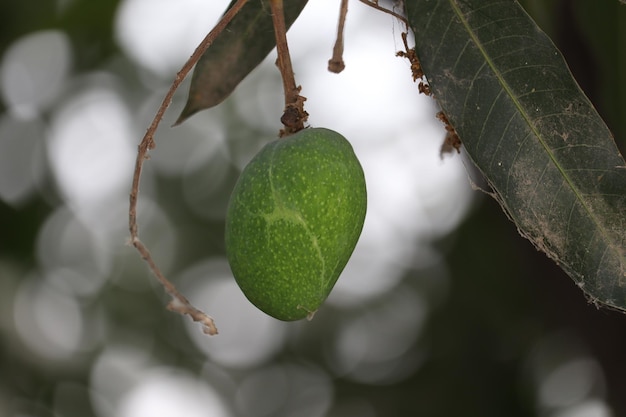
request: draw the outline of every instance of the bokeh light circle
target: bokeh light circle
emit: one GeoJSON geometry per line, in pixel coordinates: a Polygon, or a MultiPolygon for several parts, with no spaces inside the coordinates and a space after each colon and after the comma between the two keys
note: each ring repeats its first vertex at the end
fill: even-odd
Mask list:
{"type": "Polygon", "coordinates": [[[140,65],[161,76],[169,75],[176,72],[187,59],[202,39],[210,30],[227,6],[228,0],[213,0],[208,2],[201,0],[178,0],[174,2],[166,0],[123,0],[119,6],[115,21],[115,31],[118,42],[125,52],[140,65]]]}
{"type": "Polygon", "coordinates": [[[236,283],[225,258],[213,258],[191,266],[180,274],[177,280],[184,284],[180,287],[193,304],[214,317],[219,329],[219,336],[208,340],[196,323],[188,322],[186,328],[195,345],[212,360],[224,366],[239,368],[251,367],[267,361],[282,348],[285,340],[287,323],[281,322],[260,311],[247,300],[236,283]]]}
{"type": "Polygon", "coordinates": [[[28,34],[14,42],[5,53],[0,66],[0,91],[5,102],[9,107],[12,113],[23,118],[31,118],[38,115],[55,101],[62,89],[70,70],[72,55],[69,39],[65,33],[57,30],[47,30],[28,34]]]}

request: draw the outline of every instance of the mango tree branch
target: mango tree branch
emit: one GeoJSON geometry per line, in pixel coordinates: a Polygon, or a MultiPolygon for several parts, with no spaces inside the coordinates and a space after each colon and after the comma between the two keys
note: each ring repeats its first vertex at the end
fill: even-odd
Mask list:
{"type": "Polygon", "coordinates": [[[130,195],[129,218],[130,243],[134,246],[148,265],[152,273],[162,285],[164,289],[172,298],[168,306],[170,310],[185,315],[189,315],[193,320],[202,324],[204,333],[214,335],[218,333],[213,318],[193,306],[184,296],[180,294],[172,283],[162,273],[154,261],[148,249],[139,239],[137,219],[137,206],[141,174],[144,161],[148,158],[148,151],[155,148],[154,136],[165,112],[171,103],[174,93],[202,55],[220,34],[245,4],[248,0],[239,0],[225,13],[222,18],[203,40],[177,74],[174,80],[155,115],[140,144],[138,150],[130,195]]]}

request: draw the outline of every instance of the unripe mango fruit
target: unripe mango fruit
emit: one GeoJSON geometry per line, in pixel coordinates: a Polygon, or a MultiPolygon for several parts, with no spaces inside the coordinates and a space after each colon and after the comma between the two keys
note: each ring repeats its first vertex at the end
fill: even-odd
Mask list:
{"type": "Polygon", "coordinates": [[[349,142],[341,135],[331,130],[320,128],[307,128],[289,137],[268,143],[243,170],[233,190],[227,211],[225,237],[227,257],[236,281],[247,298],[262,311],[278,319],[288,321],[311,317],[331,291],[352,253],[362,230],[366,211],[366,187],[362,168],[349,142]]]}

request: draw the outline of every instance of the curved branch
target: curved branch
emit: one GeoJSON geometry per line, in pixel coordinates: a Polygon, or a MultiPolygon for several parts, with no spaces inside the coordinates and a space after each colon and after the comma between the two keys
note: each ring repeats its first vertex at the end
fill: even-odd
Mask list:
{"type": "Polygon", "coordinates": [[[203,54],[245,4],[248,0],[238,0],[231,8],[227,10],[223,17],[202,41],[185,64],[177,74],[138,147],[138,152],[136,160],[130,195],[129,218],[130,243],[134,246],[148,265],[152,273],[162,285],[167,294],[172,298],[168,306],[169,310],[185,315],[189,315],[193,320],[202,324],[204,333],[214,335],[219,333],[212,317],[194,307],[163,274],[156,264],[149,251],[139,238],[137,220],[137,205],[141,175],[144,161],[148,158],[148,152],[155,147],[154,136],[165,112],[171,103],[174,93],[203,54]]]}

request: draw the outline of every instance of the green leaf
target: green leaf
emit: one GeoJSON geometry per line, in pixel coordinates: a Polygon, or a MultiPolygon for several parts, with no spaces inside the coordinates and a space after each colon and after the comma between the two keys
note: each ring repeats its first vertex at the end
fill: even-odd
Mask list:
{"type": "MultiPolygon", "coordinates": [[[[176,123],[180,123],[198,111],[210,108],[217,105],[227,98],[241,81],[255,68],[260,64],[276,45],[270,8],[268,2],[257,0],[249,0],[198,61],[193,74],[188,99],[184,108],[176,123]]],[[[305,6],[308,0],[287,0],[284,5],[286,28],[291,26],[305,6]]],[[[233,0],[228,8],[234,4],[233,0]]]]}
{"type": "MultiPolygon", "coordinates": [[[[523,235],[560,265],[588,295],[593,302],[600,302],[622,310],[626,309],[626,163],[616,147],[611,133],[572,77],[559,51],[514,0],[410,0],[406,2],[408,19],[416,37],[416,51],[435,97],[459,135],[469,156],[482,172],[492,188],[495,197],[523,235]]],[[[484,261],[489,262],[488,252],[484,261]]]]}

